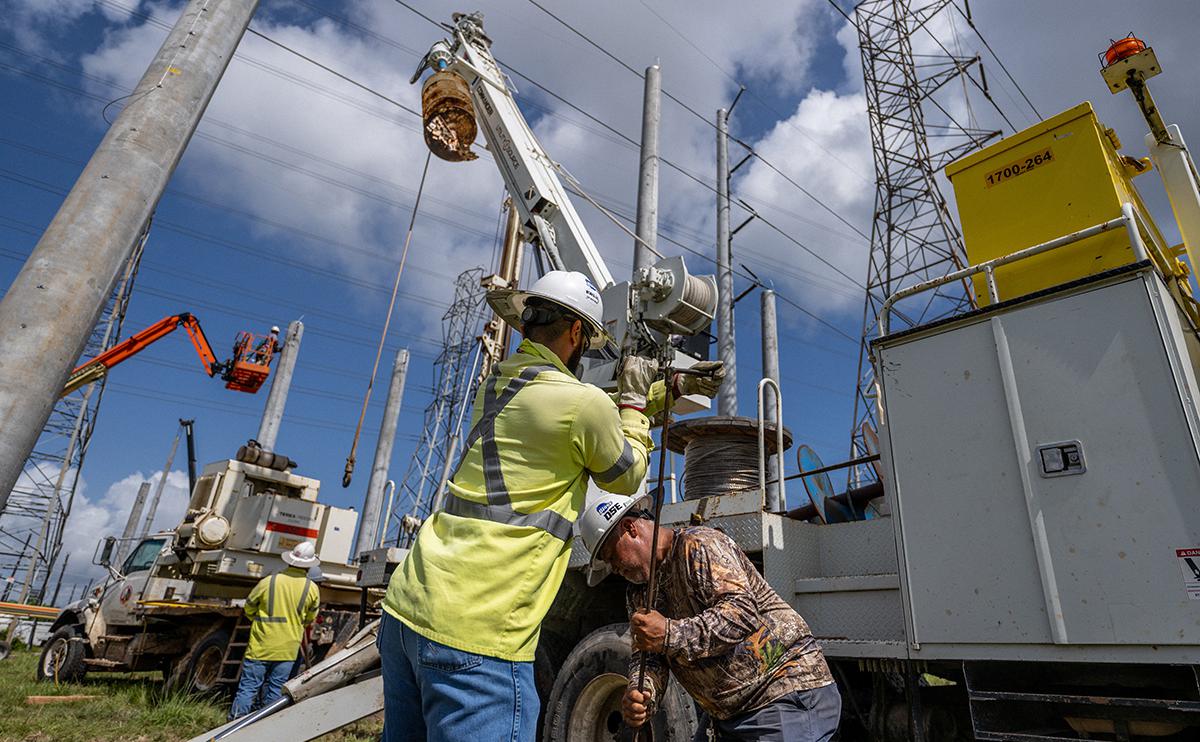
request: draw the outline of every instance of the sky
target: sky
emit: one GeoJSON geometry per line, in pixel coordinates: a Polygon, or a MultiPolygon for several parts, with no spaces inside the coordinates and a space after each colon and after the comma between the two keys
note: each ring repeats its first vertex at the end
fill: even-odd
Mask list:
{"type": "MultiPolygon", "coordinates": [[[[660,63],[665,94],[661,134],[660,251],[685,255],[693,273],[713,273],[715,229],[715,113],[746,87],[731,116],[731,133],[760,153],[733,174],[732,195],[762,215],[734,237],[735,290],[752,288],[751,273],[778,291],[785,418],[794,435],[832,463],[848,451],[874,190],[874,170],[856,33],[826,0],[779,0],[748,5],[707,0],[622,0],[601,3],[477,0],[471,6],[387,0],[262,0],[251,28],[410,108],[420,108],[419,88],[407,82],[422,54],[444,34],[414,11],[445,21],[453,10],[482,10],[495,55],[509,68],[519,104],[546,151],[576,177],[591,196],[622,219],[635,211],[643,81],[597,47],[636,70],[660,63]],[[555,20],[546,9],[586,35],[587,41],[555,20]]],[[[300,318],[306,329],[277,449],[299,462],[297,473],[323,480],[321,501],[344,507],[361,506],[385,395],[388,363],[401,346],[413,354],[390,476],[405,475],[431,394],[442,319],[459,272],[494,262],[504,188],[492,161],[432,162],[360,447],[356,478],[347,490],[339,482],[370,371],[426,151],[415,116],[255,35],[245,36],[157,210],[125,325],[126,335],[180,310],[197,315],[220,354],[239,330],[261,331],[300,318]]],[[[0,0],[0,224],[0,289],[8,286],[86,162],[184,6],[171,0],[0,0]]],[[[1188,135],[1200,126],[1200,101],[1190,86],[1200,59],[1193,38],[1200,11],[1190,0],[1165,0],[1132,9],[1116,0],[1064,0],[1054,3],[975,0],[972,20],[1044,118],[1088,99],[1135,157],[1144,156],[1144,123],[1129,95],[1111,96],[1098,75],[1097,53],[1132,29],[1152,44],[1165,70],[1151,85],[1162,111],[1188,135]]],[[[257,429],[266,395],[238,394],[205,377],[185,336],[179,332],[112,371],[63,548],[73,555],[66,585],[95,576],[89,560],[97,538],[120,531],[140,482],[158,477],[181,417],[195,418],[199,465],[231,456],[257,429]]],[[[967,56],[981,53],[993,100],[1019,130],[1038,118],[960,14],[933,23],[939,41],[967,56]]],[[[754,388],[761,371],[758,298],[753,292],[736,306],[740,412],[754,415],[754,388]]],[[[597,209],[579,200],[575,205],[615,276],[629,275],[633,241],[597,209]]],[[[155,526],[170,528],[185,510],[187,477],[181,454],[167,479],[155,526]]],[[[1013,132],[978,94],[947,90],[946,110],[1013,132]]],[[[1138,181],[1159,225],[1173,242],[1179,239],[1160,185],[1151,174],[1138,181]]],[[[934,46],[927,34],[913,42],[918,53],[934,46]]],[[[804,495],[793,482],[788,503],[797,506],[804,495]]],[[[740,225],[749,212],[735,204],[732,222],[740,225]]],[[[738,163],[746,152],[734,143],[730,162],[738,163]]]]}

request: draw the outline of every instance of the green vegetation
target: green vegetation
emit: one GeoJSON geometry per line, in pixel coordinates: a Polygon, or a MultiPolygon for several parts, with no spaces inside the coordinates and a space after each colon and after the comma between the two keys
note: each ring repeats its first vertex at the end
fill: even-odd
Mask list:
{"type": "MultiPolygon", "coordinates": [[[[35,671],[39,652],[20,650],[0,664],[0,742],[176,742],[189,739],[224,722],[228,704],[224,699],[208,699],[181,693],[165,693],[159,673],[112,674],[93,673],[79,683],[56,685],[36,682],[35,671]],[[39,705],[27,704],[26,697],[39,696],[97,695],[94,699],[39,705]]],[[[322,738],[325,742],[369,742],[377,739],[381,729],[381,721],[368,720],[322,738]]]]}

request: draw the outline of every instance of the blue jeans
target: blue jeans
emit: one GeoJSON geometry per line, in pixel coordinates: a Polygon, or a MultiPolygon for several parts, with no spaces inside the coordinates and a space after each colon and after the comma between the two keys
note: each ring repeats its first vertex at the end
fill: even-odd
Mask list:
{"type": "Polygon", "coordinates": [[[838,728],[841,709],[841,698],[836,684],[830,684],[819,688],[789,693],[764,707],[722,721],[703,717],[695,741],[707,740],[706,729],[708,724],[712,724],[717,742],[829,742],[838,728]]]}
{"type": "Polygon", "coordinates": [[[454,649],[421,636],[384,611],[377,641],[382,663],[385,702],[383,742],[462,742],[467,739],[482,742],[522,742],[535,739],[540,704],[534,683],[533,663],[507,661],[454,649]]]}
{"type": "Polygon", "coordinates": [[[277,700],[281,695],[281,689],[289,677],[295,660],[271,661],[243,659],[239,683],[229,715],[230,720],[241,717],[277,700]]]}

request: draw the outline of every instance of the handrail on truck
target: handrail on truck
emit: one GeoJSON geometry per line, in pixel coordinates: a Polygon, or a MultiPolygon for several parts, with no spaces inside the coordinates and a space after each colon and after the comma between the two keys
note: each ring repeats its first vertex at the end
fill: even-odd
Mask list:
{"type": "MultiPolygon", "coordinates": [[[[1107,221],[1042,243],[899,290],[887,298],[882,306],[880,314],[880,338],[889,335],[891,309],[900,300],[945,284],[965,279],[984,272],[991,303],[995,304],[1000,302],[995,275],[996,268],[1066,246],[1121,226],[1127,230],[1136,262],[1140,262],[1150,257],[1138,227],[1141,218],[1135,211],[1131,203],[1122,203],[1122,216],[1107,221]]],[[[1154,259],[1166,266],[1172,265],[1162,254],[1161,248],[1156,244],[1154,259]]]]}
{"type": "MultiPolygon", "coordinates": [[[[757,423],[758,445],[759,486],[764,498],[763,506],[766,506],[766,461],[765,438],[764,389],[769,386],[775,395],[776,405],[775,425],[776,449],[776,454],[781,464],[780,469],[782,474],[782,456],[784,449],[783,408],[782,396],[779,384],[769,377],[764,377],[759,382],[757,388],[757,423]]],[[[779,488],[779,503],[781,510],[786,511],[786,486],[783,476],[778,476],[777,481],[779,488]]]]}

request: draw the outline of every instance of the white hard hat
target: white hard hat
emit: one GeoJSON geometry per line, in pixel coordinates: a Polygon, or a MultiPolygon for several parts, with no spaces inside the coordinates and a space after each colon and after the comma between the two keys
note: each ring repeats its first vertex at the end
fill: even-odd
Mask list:
{"type": "Polygon", "coordinates": [[[305,541],[296,545],[291,552],[282,554],[283,561],[289,565],[303,569],[307,569],[314,566],[319,565],[320,561],[316,555],[315,550],[315,544],[311,541],[305,541]]]}
{"type": "Polygon", "coordinates": [[[605,494],[586,507],[578,522],[580,535],[582,542],[590,557],[587,573],[588,586],[598,585],[611,571],[608,565],[598,557],[599,552],[606,538],[614,526],[626,515],[633,511],[646,508],[650,501],[649,496],[631,497],[615,494],[605,494]]]}
{"type": "Polygon", "coordinates": [[[538,298],[554,303],[579,316],[585,324],[590,338],[589,347],[593,349],[601,348],[613,341],[604,327],[603,307],[599,289],[587,276],[580,272],[555,270],[547,273],[536,281],[528,290],[496,289],[489,291],[487,297],[489,305],[511,326],[519,328],[523,326],[522,314],[529,299],[538,298]]]}
{"type": "Polygon", "coordinates": [[[273,333],[277,334],[281,332],[280,328],[277,326],[272,326],[270,331],[273,333]]]}

